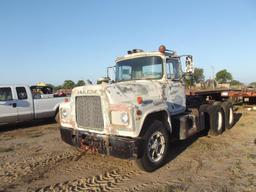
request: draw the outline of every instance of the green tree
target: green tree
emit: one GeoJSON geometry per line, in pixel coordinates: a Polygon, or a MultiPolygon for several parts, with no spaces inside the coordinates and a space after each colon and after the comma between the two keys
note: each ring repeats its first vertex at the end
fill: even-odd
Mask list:
{"type": "Polygon", "coordinates": [[[56,91],[63,88],[63,86],[61,85],[57,85],[59,86],[55,86],[54,90],[56,91]]]}
{"type": "Polygon", "coordinates": [[[75,83],[71,80],[65,80],[63,84],[63,88],[66,89],[71,89],[75,87],[75,83]]]}
{"type": "Polygon", "coordinates": [[[241,85],[243,84],[239,81],[237,80],[232,80],[230,83],[230,85],[241,85]]]}
{"type": "Polygon", "coordinates": [[[49,83],[45,85],[53,88],[56,87],[52,84],[49,83]]]}
{"type": "Polygon", "coordinates": [[[85,81],[83,80],[78,80],[77,84],[75,85],[78,86],[84,86],[85,85],[85,81]]]}
{"type": "Polygon", "coordinates": [[[193,74],[187,74],[185,77],[185,83],[186,87],[189,87],[194,85],[195,84],[195,80],[193,74]]]}
{"type": "Polygon", "coordinates": [[[216,73],[216,78],[215,78],[218,83],[227,83],[227,82],[232,80],[233,79],[232,74],[225,69],[222,70],[216,73]]]}
{"type": "Polygon", "coordinates": [[[204,82],[205,78],[204,74],[204,70],[201,68],[195,68],[194,70],[194,74],[192,75],[195,82],[196,83],[204,82]]]}
{"type": "Polygon", "coordinates": [[[248,85],[251,86],[255,88],[256,88],[256,82],[253,82],[248,85]]]}
{"type": "Polygon", "coordinates": [[[46,86],[48,86],[52,88],[54,93],[56,90],[56,88],[53,84],[47,83],[46,86]]]}

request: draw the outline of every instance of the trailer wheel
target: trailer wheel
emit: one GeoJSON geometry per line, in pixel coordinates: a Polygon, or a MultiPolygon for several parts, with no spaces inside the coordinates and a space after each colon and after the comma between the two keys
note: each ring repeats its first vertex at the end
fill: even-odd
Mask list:
{"type": "Polygon", "coordinates": [[[221,106],[225,113],[225,127],[226,129],[230,129],[233,125],[234,121],[234,117],[233,106],[231,102],[227,101],[221,103],[220,102],[216,102],[216,103],[220,103],[221,106]]]}
{"type": "Polygon", "coordinates": [[[228,108],[227,113],[227,123],[226,128],[228,129],[232,128],[232,127],[234,123],[234,115],[233,106],[231,102],[227,102],[227,110],[228,108]]]}
{"type": "Polygon", "coordinates": [[[223,111],[224,119],[223,118],[224,122],[224,130],[223,131],[227,128],[228,124],[228,112],[229,108],[228,107],[228,102],[223,102],[217,101],[213,103],[213,105],[218,106],[220,106],[223,111]]]}
{"type": "Polygon", "coordinates": [[[220,135],[225,129],[225,115],[224,111],[221,107],[220,105],[209,105],[208,109],[209,117],[209,124],[210,126],[208,134],[213,135],[220,135]]]}
{"type": "Polygon", "coordinates": [[[149,126],[147,131],[146,132],[143,136],[144,143],[143,150],[142,148],[143,153],[141,158],[136,160],[136,162],[139,168],[145,171],[150,172],[151,172],[162,166],[165,162],[167,155],[169,146],[170,138],[169,134],[165,128],[164,127],[162,122],[158,120],[154,120],[150,126],[149,126]]]}

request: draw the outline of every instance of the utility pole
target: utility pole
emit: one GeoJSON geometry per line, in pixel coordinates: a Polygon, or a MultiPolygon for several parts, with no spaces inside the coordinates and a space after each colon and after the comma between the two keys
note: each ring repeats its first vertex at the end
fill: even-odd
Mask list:
{"type": "Polygon", "coordinates": [[[211,66],[212,70],[212,79],[213,85],[212,83],[213,89],[215,89],[215,83],[214,85],[215,79],[215,69],[213,65],[211,66]]]}

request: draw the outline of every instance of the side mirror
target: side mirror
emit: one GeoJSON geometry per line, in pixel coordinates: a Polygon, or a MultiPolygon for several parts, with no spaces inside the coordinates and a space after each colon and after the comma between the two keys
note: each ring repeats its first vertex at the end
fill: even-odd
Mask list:
{"type": "Polygon", "coordinates": [[[112,67],[108,67],[107,70],[107,78],[108,78],[113,81],[115,80],[116,68],[116,66],[110,66],[112,67]]]}
{"type": "Polygon", "coordinates": [[[193,62],[193,58],[190,54],[189,56],[186,56],[186,73],[191,74],[195,73],[194,72],[193,62]]]}

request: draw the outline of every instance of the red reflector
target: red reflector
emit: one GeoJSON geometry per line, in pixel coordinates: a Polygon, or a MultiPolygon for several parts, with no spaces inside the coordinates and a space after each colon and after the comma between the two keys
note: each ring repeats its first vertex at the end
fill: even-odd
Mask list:
{"type": "Polygon", "coordinates": [[[137,97],[137,102],[138,104],[142,104],[143,102],[143,98],[141,97],[137,97]]]}

